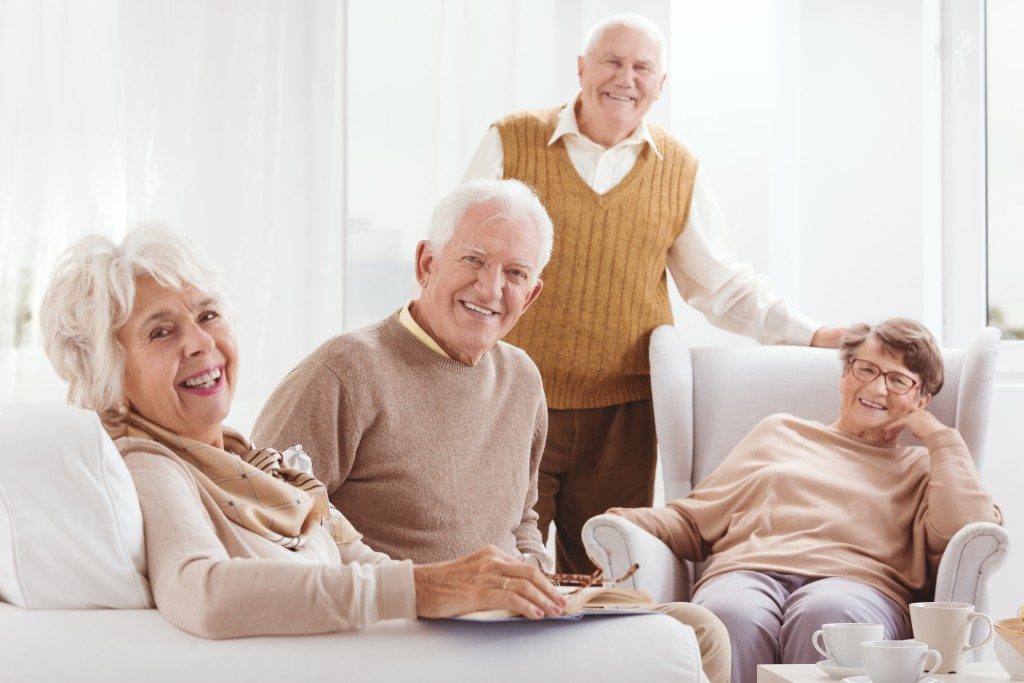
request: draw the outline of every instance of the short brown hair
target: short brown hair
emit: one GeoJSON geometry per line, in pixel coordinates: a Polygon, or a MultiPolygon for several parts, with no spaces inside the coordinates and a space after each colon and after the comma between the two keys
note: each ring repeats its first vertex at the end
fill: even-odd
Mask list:
{"type": "Polygon", "coordinates": [[[921,378],[923,393],[934,396],[941,390],[944,382],[944,364],[942,354],[934,338],[927,328],[913,320],[901,318],[893,318],[873,326],[862,323],[851,327],[843,337],[840,344],[841,358],[846,368],[858,347],[870,338],[876,339],[887,352],[900,359],[906,367],[921,378]]]}

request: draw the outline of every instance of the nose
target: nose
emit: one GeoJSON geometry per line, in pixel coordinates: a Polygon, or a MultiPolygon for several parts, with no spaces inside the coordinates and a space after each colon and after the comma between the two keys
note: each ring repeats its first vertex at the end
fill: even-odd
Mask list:
{"type": "Polygon", "coordinates": [[[632,87],[634,74],[630,65],[622,64],[616,69],[615,76],[615,84],[620,87],[627,88],[632,87]]]}
{"type": "Polygon", "coordinates": [[[193,322],[184,333],[185,345],[185,354],[190,357],[197,357],[202,355],[211,353],[215,346],[215,340],[209,333],[200,326],[193,322]]]}
{"type": "Polygon", "coordinates": [[[886,383],[886,377],[880,373],[875,379],[870,382],[869,387],[876,395],[883,396],[889,392],[886,383]]]}
{"type": "Polygon", "coordinates": [[[493,301],[501,298],[504,282],[504,273],[500,264],[493,264],[490,266],[478,269],[476,285],[476,290],[489,301],[493,301]]]}

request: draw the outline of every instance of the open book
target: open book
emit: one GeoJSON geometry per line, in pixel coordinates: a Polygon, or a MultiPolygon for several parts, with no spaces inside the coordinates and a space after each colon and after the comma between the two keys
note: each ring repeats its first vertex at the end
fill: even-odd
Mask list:
{"type": "MultiPolygon", "coordinates": [[[[556,589],[568,598],[568,603],[560,617],[545,617],[549,619],[576,620],[585,616],[641,614],[654,612],[654,601],[648,594],[636,590],[610,587],[595,587],[575,588],[568,586],[561,586],[556,589]]],[[[526,619],[507,610],[487,610],[468,613],[452,618],[458,620],[489,622],[500,621],[517,621],[526,619]]]]}

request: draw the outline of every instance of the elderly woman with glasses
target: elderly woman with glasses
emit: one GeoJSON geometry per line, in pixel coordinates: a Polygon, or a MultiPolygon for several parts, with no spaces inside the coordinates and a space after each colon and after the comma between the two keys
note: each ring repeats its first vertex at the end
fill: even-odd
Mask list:
{"type": "Polygon", "coordinates": [[[170,623],[205,638],[318,633],[366,626],[385,619],[449,616],[480,609],[507,609],[534,619],[560,614],[565,602],[538,569],[490,546],[457,560],[417,566],[408,561],[395,561],[363,544],[357,530],[330,504],[323,484],[272,449],[259,447],[223,423],[233,402],[240,354],[227,315],[227,299],[220,274],[191,244],[165,228],[154,226],[130,232],[120,245],[97,235],[85,239],[67,253],[57,269],[40,309],[46,350],[58,374],[68,382],[70,401],[98,412],[123,455],[138,492],[145,527],[148,573],[156,605],[170,623]]]}
{"type": "Polygon", "coordinates": [[[665,541],[680,558],[708,562],[692,600],[712,610],[725,624],[733,641],[732,681],[754,683],[758,663],[812,663],[822,658],[811,645],[813,632],[829,621],[883,623],[887,639],[908,637],[908,602],[928,598],[931,577],[949,540],[965,524],[982,521],[1001,523],[1001,515],[984,489],[961,435],[924,410],[943,385],[942,356],[929,330],[912,320],[892,319],[873,327],[862,325],[849,329],[842,342],[841,408],[836,422],[827,425],[782,414],[767,417],[742,440],[717,469],[685,497],[658,509],[612,509],[665,541]],[[895,439],[908,429],[924,446],[899,446],[895,439]]]}

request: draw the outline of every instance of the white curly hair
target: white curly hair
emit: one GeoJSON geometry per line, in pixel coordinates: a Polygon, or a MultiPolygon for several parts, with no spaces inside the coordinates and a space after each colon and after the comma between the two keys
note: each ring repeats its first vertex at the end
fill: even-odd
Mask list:
{"type": "Polygon", "coordinates": [[[127,322],[133,309],[136,292],[136,278],[147,275],[165,287],[178,290],[193,287],[213,298],[222,309],[230,307],[227,284],[222,274],[193,243],[164,224],[150,223],[129,231],[119,245],[103,235],[89,235],[67,250],[59,259],[40,307],[40,321],[46,353],[57,374],[68,383],[68,403],[102,413],[122,413],[125,405],[123,393],[124,352],[115,337],[117,330],[127,322]]]}

